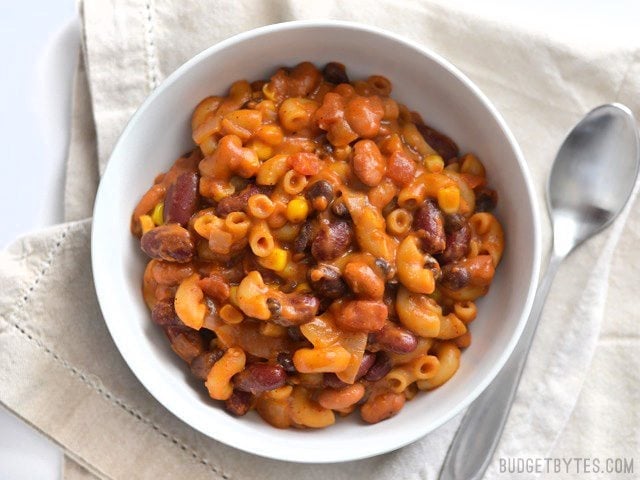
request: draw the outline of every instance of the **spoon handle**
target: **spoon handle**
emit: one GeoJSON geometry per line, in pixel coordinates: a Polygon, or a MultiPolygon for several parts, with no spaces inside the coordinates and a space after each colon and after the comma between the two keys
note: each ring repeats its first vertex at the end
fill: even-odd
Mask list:
{"type": "Polygon", "coordinates": [[[514,399],[545,301],[558,268],[565,256],[553,253],[543,278],[538,288],[529,317],[521,337],[506,364],[486,390],[472,403],[463,418],[448,452],[439,476],[439,480],[480,480],[489,466],[498,444],[514,399]]]}

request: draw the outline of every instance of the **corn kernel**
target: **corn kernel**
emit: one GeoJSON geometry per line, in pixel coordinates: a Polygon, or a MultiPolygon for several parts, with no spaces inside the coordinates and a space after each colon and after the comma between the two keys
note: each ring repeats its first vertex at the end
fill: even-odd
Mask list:
{"type": "Polygon", "coordinates": [[[147,232],[155,227],[154,221],[152,220],[151,216],[147,215],[143,215],[139,217],[139,220],[141,228],[143,234],[147,232]]]}
{"type": "Polygon", "coordinates": [[[443,169],[447,171],[458,172],[459,174],[460,170],[460,163],[457,161],[450,163],[443,169]]]}
{"type": "Polygon", "coordinates": [[[307,282],[302,282],[298,284],[294,290],[295,292],[304,293],[309,293],[313,291],[313,290],[307,282]]]}
{"type": "Polygon", "coordinates": [[[459,211],[460,203],[460,189],[456,186],[450,186],[439,189],[437,195],[438,203],[441,210],[447,214],[453,214],[459,211]]]}
{"type": "Polygon", "coordinates": [[[270,158],[273,154],[273,148],[268,144],[263,141],[258,139],[255,139],[250,142],[249,147],[251,149],[255,152],[260,161],[264,161],[270,158]]]}
{"type": "Polygon", "coordinates": [[[467,154],[462,158],[462,162],[460,168],[461,173],[468,173],[474,175],[483,177],[486,175],[484,167],[480,161],[475,155],[471,154],[467,154]]]}
{"type": "Polygon", "coordinates": [[[305,220],[307,217],[309,210],[308,202],[304,197],[298,196],[290,201],[287,205],[286,216],[289,221],[293,223],[299,223],[305,220]]]}
{"type": "Polygon", "coordinates": [[[236,307],[238,306],[237,297],[238,285],[233,285],[235,286],[230,286],[229,298],[228,300],[231,305],[236,307]]]}
{"type": "Polygon", "coordinates": [[[284,386],[268,391],[264,392],[264,395],[269,397],[275,400],[285,400],[291,395],[293,387],[290,385],[284,385],[284,386]]]}
{"type": "Polygon", "coordinates": [[[274,248],[272,252],[268,256],[259,258],[258,261],[262,266],[271,270],[278,271],[283,271],[288,263],[289,256],[289,252],[281,248],[274,248]]]}
{"type": "Polygon", "coordinates": [[[241,323],[244,319],[243,314],[237,309],[233,306],[229,304],[225,304],[219,311],[219,315],[225,323],[232,324],[237,324],[241,323]]]}
{"type": "Polygon", "coordinates": [[[158,226],[163,224],[164,222],[163,218],[164,206],[164,202],[159,202],[154,208],[151,217],[154,223],[154,224],[158,226]]]}
{"type": "Polygon", "coordinates": [[[275,98],[275,92],[271,83],[267,83],[262,87],[262,91],[265,97],[269,100],[274,100],[275,98]]]}
{"type": "Polygon", "coordinates": [[[433,154],[427,155],[424,159],[424,165],[430,173],[440,173],[444,168],[444,161],[440,155],[433,154]]]}

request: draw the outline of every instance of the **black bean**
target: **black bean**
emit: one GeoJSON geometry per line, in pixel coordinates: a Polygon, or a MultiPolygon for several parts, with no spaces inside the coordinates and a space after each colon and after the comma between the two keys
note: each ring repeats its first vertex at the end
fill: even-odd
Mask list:
{"type": "Polygon", "coordinates": [[[349,79],[346,73],[346,69],[344,65],[340,63],[336,62],[330,62],[324,67],[322,72],[323,76],[326,81],[337,85],[344,83],[349,83],[349,79]]]}

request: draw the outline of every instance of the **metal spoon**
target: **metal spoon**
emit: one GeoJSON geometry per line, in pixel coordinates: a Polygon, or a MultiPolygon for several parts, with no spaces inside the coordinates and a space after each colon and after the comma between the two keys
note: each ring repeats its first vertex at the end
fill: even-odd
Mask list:
{"type": "Polygon", "coordinates": [[[574,248],[609,225],[623,209],[631,194],[637,178],[640,160],[640,143],[634,117],[628,108],[619,104],[608,104],[596,108],[587,114],[567,136],[556,157],[547,185],[547,201],[553,228],[553,242],[548,267],[538,289],[528,321],[520,339],[508,361],[493,382],[469,408],[463,419],[446,457],[438,479],[442,480],[480,480],[489,465],[500,438],[511,407],[550,286],[561,262],[574,248]]]}

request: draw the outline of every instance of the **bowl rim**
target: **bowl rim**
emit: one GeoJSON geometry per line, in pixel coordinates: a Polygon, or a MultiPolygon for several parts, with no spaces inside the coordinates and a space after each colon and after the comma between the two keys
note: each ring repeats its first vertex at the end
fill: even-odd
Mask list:
{"type": "Polygon", "coordinates": [[[210,46],[189,59],[164,79],[158,87],[150,93],[126,124],[109,156],[109,160],[101,179],[94,204],[91,237],[91,261],[94,283],[99,305],[109,332],[119,352],[134,375],[155,400],[190,427],[222,443],[246,452],[271,459],[301,463],[319,463],[344,462],[368,458],[401,448],[429,434],[448,421],[474,401],[491,383],[509,358],[521,336],[529,316],[538,283],[541,258],[540,217],[537,198],[534,190],[530,172],[518,143],[502,116],[484,93],[461,71],[449,61],[429,48],[403,36],[378,27],[350,21],[334,20],[298,20],[267,25],[239,33],[210,46]],[[100,260],[96,254],[100,240],[95,233],[101,218],[108,214],[108,194],[105,190],[103,179],[108,177],[115,166],[111,159],[120,155],[124,142],[148,108],[172,84],[194,66],[212,55],[241,42],[272,33],[308,28],[332,29],[336,27],[380,36],[414,50],[438,64],[470,90],[494,119],[513,152],[524,181],[532,220],[532,267],[526,299],[522,307],[520,317],[511,338],[485,377],[457,404],[444,415],[429,424],[427,428],[411,430],[404,436],[402,441],[389,445],[383,442],[364,450],[360,449],[355,455],[348,449],[338,449],[308,453],[302,458],[286,451],[276,451],[268,445],[253,444],[251,449],[239,439],[213,435],[212,431],[190,421],[185,414],[160,400],[163,396],[159,387],[147,380],[123,348],[123,341],[110,318],[114,318],[105,290],[109,275],[106,263],[100,260]]]}

